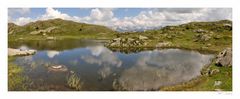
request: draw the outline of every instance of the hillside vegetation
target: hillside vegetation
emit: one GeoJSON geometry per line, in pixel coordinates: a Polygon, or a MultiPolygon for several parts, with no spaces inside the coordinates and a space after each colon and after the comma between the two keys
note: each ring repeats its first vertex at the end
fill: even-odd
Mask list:
{"type": "Polygon", "coordinates": [[[8,33],[10,38],[13,37],[19,39],[17,38],[27,39],[31,39],[31,37],[35,38],[36,39],[40,39],[49,36],[47,37],[51,36],[64,37],[64,36],[69,37],[73,37],[79,36],[79,38],[84,38],[84,36],[90,38],[94,38],[98,37],[99,38],[103,37],[102,39],[110,37],[116,32],[104,26],[89,24],[75,22],[66,20],[58,19],[49,19],[51,20],[38,21],[29,23],[23,26],[19,26],[13,23],[9,23],[8,26],[8,33]],[[25,36],[29,36],[28,38],[24,38],[25,36]]]}

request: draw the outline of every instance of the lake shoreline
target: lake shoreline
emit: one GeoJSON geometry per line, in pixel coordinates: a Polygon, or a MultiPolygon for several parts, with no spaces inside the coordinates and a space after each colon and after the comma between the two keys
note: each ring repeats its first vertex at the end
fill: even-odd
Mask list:
{"type": "MultiPolygon", "coordinates": [[[[170,86],[165,86],[160,88],[161,91],[170,91],[173,90],[171,91],[181,90],[179,89],[184,90],[184,88],[188,88],[196,85],[197,84],[201,83],[202,81],[203,83],[204,78],[207,77],[209,77],[205,75],[201,75],[197,77],[192,79],[192,80],[178,84],[170,86]],[[181,87],[180,89],[178,88],[181,87]]],[[[174,48],[172,49],[176,48],[180,48],[178,47],[165,47],[161,48],[151,47],[147,47],[149,48],[145,48],[145,50],[154,49],[161,49],[159,50],[164,49],[165,49],[174,48]]],[[[213,60],[210,65],[204,66],[204,68],[200,71],[203,72],[209,72],[209,70],[207,70],[211,65],[212,64],[215,62],[213,60]]],[[[184,50],[196,51],[196,50],[184,48],[184,50]]],[[[214,52],[205,51],[201,51],[204,52],[206,53],[204,54],[208,53],[212,53],[214,52]]],[[[135,47],[132,49],[137,48],[139,47],[135,47]]],[[[214,53],[216,53],[215,51],[214,53]]]]}

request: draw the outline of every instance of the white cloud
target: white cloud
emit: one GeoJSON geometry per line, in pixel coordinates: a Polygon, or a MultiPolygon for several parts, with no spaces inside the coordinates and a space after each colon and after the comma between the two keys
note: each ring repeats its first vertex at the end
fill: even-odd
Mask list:
{"type": "Polygon", "coordinates": [[[86,48],[91,52],[91,55],[82,56],[81,59],[90,64],[97,64],[101,66],[115,66],[120,67],[122,65],[122,61],[118,59],[118,57],[110,50],[105,47],[101,46],[92,46],[94,47],[90,47],[86,48]]]}
{"type": "Polygon", "coordinates": [[[124,31],[131,31],[148,29],[152,29],[157,28],[162,26],[171,25],[181,24],[193,21],[213,21],[217,20],[230,19],[230,21],[232,16],[231,11],[231,9],[217,9],[211,8],[201,9],[197,8],[193,9],[189,8],[179,9],[175,8],[173,9],[151,9],[147,11],[143,11],[138,15],[134,17],[126,17],[123,19],[114,24],[114,27],[124,31]]]}
{"type": "Polygon", "coordinates": [[[90,18],[92,18],[94,20],[105,20],[112,19],[114,14],[113,13],[111,9],[101,9],[95,8],[97,9],[92,9],[90,16],[90,18]]]}
{"type": "MultiPolygon", "coordinates": [[[[21,17],[13,21],[11,21],[19,25],[23,25],[30,21],[43,20],[58,18],[80,22],[102,25],[121,31],[134,31],[157,28],[168,25],[174,25],[181,24],[193,21],[213,21],[217,20],[230,19],[231,21],[232,15],[232,9],[230,8],[162,8],[150,9],[146,9],[138,14],[138,15],[130,17],[125,17],[120,19],[116,16],[114,16],[114,9],[108,9],[110,8],[105,9],[101,8],[101,9],[98,8],[92,9],[89,16],[82,17],[76,16],[71,16],[67,14],[61,12],[55,9],[51,8],[47,8],[45,14],[35,19],[21,17]],[[19,22],[22,21],[24,22],[19,22]]],[[[12,20],[10,16],[8,20],[12,20]]]]}
{"type": "Polygon", "coordinates": [[[47,51],[47,55],[49,58],[53,58],[55,56],[59,55],[61,53],[58,51],[47,51]]]}
{"type": "Polygon", "coordinates": [[[31,12],[30,8],[9,8],[8,11],[8,22],[15,22],[19,23],[23,23],[25,22],[20,22],[18,21],[22,20],[26,22],[26,20],[24,20],[29,18],[27,18],[21,17],[15,20],[14,19],[12,16],[19,15],[19,16],[23,16],[29,14],[31,12]]]}
{"type": "Polygon", "coordinates": [[[18,25],[23,25],[29,23],[33,21],[34,20],[29,17],[24,18],[26,17],[21,17],[17,19],[16,19],[14,23],[18,25]]]}
{"type": "Polygon", "coordinates": [[[47,8],[46,11],[47,12],[38,19],[43,20],[45,20],[57,18],[66,19],[72,19],[69,15],[62,13],[59,11],[52,8],[47,8]]]}
{"type": "Polygon", "coordinates": [[[121,74],[118,80],[119,85],[124,88],[122,89],[133,90],[137,90],[156,89],[160,87],[165,86],[171,85],[183,82],[188,81],[200,75],[201,75],[200,72],[205,65],[210,63],[213,56],[211,55],[203,55],[199,53],[195,52],[189,52],[181,50],[175,49],[169,49],[165,50],[158,50],[141,52],[139,57],[136,62],[133,66],[129,68],[124,70],[121,74]]]}

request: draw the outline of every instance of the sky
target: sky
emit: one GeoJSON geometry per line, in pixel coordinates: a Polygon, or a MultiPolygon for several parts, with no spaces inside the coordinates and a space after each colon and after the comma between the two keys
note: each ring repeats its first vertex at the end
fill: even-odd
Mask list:
{"type": "Polygon", "coordinates": [[[126,32],[124,31],[141,31],[150,29],[154,29],[162,27],[169,25],[175,25],[182,24],[194,21],[215,21],[228,19],[226,20],[232,20],[232,8],[8,8],[8,22],[12,22],[18,25],[24,25],[30,22],[41,20],[45,20],[59,18],[66,20],[71,20],[76,22],[93,24],[102,25],[106,26],[114,30],[126,32]]]}

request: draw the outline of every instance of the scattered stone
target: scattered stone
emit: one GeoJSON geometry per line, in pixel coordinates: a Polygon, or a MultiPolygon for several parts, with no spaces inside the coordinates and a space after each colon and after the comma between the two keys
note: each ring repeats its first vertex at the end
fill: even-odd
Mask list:
{"type": "Polygon", "coordinates": [[[199,30],[194,30],[194,32],[199,33],[207,33],[208,31],[201,29],[197,29],[199,30]]]}
{"type": "Polygon", "coordinates": [[[226,66],[227,67],[232,66],[232,49],[231,48],[227,48],[225,49],[217,55],[217,58],[215,64],[219,66],[226,66]]]}
{"type": "Polygon", "coordinates": [[[202,46],[201,49],[208,49],[208,47],[206,46],[202,46]]]}
{"type": "Polygon", "coordinates": [[[210,75],[214,75],[220,72],[220,70],[218,69],[214,69],[210,71],[209,72],[210,75]]]}
{"type": "Polygon", "coordinates": [[[207,46],[209,47],[213,44],[208,43],[207,46]]]}
{"type": "Polygon", "coordinates": [[[201,71],[201,75],[208,76],[209,76],[209,75],[211,71],[208,67],[207,70],[203,70],[201,71]]]}
{"type": "Polygon", "coordinates": [[[8,48],[8,56],[16,56],[27,55],[31,55],[36,53],[36,50],[24,50],[18,49],[8,48]]]}
{"type": "Polygon", "coordinates": [[[215,81],[214,83],[214,87],[220,86],[222,83],[222,81],[215,81]]]}
{"type": "Polygon", "coordinates": [[[161,42],[157,44],[156,47],[168,47],[172,45],[172,43],[170,42],[161,42]]]}
{"type": "Polygon", "coordinates": [[[148,39],[148,38],[144,36],[140,36],[140,38],[116,38],[112,40],[108,43],[107,42],[106,46],[117,47],[126,47],[137,46],[141,46],[146,45],[145,41],[144,40],[148,39]]]}
{"type": "Polygon", "coordinates": [[[49,28],[41,30],[34,31],[30,32],[31,35],[35,35],[47,33],[51,33],[52,31],[53,30],[59,27],[49,27],[49,28]]]}
{"type": "Polygon", "coordinates": [[[197,34],[194,36],[194,40],[195,42],[198,41],[207,41],[211,39],[211,36],[208,34],[197,34]]]}
{"type": "Polygon", "coordinates": [[[50,40],[56,40],[56,37],[48,37],[45,39],[50,40]]]}

